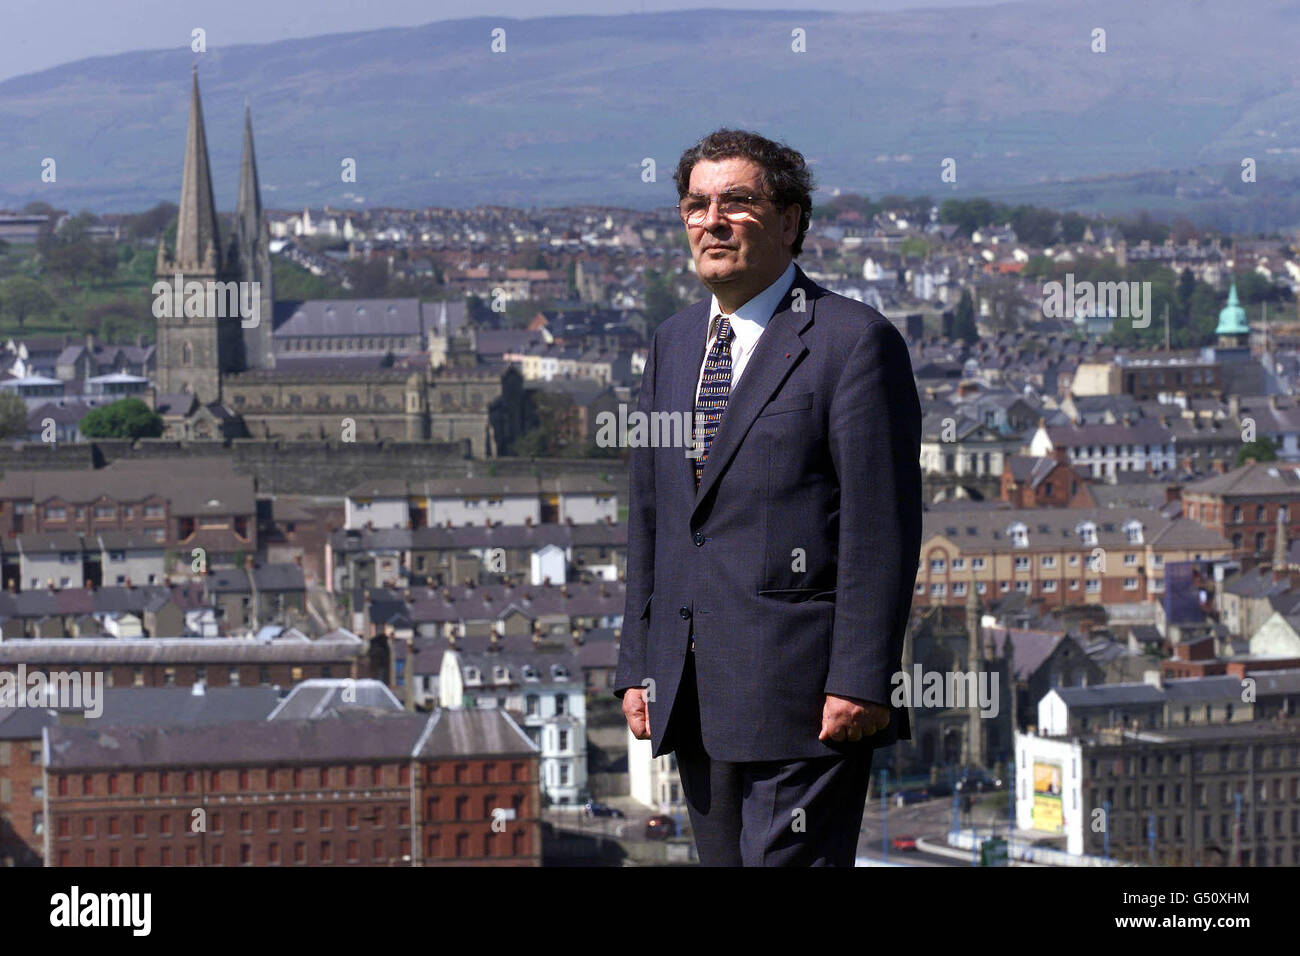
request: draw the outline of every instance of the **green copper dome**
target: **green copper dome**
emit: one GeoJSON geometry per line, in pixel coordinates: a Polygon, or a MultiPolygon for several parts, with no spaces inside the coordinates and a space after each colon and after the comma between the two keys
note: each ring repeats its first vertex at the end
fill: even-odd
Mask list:
{"type": "Polygon", "coordinates": [[[1216,335],[1249,335],[1250,331],[1244,308],[1240,306],[1234,281],[1231,285],[1227,305],[1220,311],[1218,328],[1214,331],[1216,335]]]}

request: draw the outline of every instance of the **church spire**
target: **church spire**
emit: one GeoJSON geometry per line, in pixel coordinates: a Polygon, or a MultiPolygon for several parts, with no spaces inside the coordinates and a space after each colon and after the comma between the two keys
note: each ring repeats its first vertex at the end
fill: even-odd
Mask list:
{"type": "Polygon", "coordinates": [[[222,267],[221,250],[197,74],[196,67],[192,75],[192,87],[176,238],[172,265],[177,271],[199,273],[212,269],[219,273],[222,267]]]}
{"type": "Polygon", "coordinates": [[[262,209],[260,199],[260,190],[254,148],[250,104],[245,100],[245,122],[235,225],[238,245],[243,254],[256,248],[260,235],[262,223],[262,209]]]}

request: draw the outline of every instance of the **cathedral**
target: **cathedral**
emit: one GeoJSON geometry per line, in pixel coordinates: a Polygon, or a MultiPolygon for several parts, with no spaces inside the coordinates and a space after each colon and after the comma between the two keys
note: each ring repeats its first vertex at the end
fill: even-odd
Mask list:
{"type": "Polygon", "coordinates": [[[169,315],[157,319],[157,383],[160,394],[190,393],[201,406],[221,402],[223,378],[233,372],[275,368],[270,342],[274,311],[274,296],[268,230],[262,214],[252,136],[251,111],[246,105],[242,160],[234,225],[229,243],[223,248],[219,232],[196,69],[193,75],[175,245],[171,251],[159,243],[156,266],[157,279],[166,283],[179,273],[185,281],[257,283],[260,294],[257,325],[246,329],[239,317],[169,315]]]}
{"type": "Polygon", "coordinates": [[[508,363],[482,362],[476,352],[476,332],[462,302],[423,303],[416,299],[275,301],[269,232],[261,202],[250,109],[246,104],[236,210],[228,240],[223,242],[217,213],[196,69],[193,75],[176,233],[171,249],[159,241],[155,289],[175,288],[177,307],[159,308],[164,292],[156,291],[157,365],[154,407],[163,417],[167,438],[370,442],[377,441],[467,441],[473,458],[505,454],[523,429],[525,396],[520,372],[508,363]],[[238,309],[214,309],[211,294],[203,307],[180,307],[181,290],[194,281],[209,289],[238,290],[238,309]]]}

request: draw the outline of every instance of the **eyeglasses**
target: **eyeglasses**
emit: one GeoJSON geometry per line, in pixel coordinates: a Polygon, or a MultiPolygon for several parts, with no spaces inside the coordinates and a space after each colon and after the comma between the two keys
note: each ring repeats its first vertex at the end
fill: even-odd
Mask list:
{"type": "Polygon", "coordinates": [[[717,197],[689,194],[681,199],[677,205],[679,214],[685,224],[695,226],[703,224],[707,220],[709,208],[716,199],[720,216],[732,222],[743,221],[758,218],[760,203],[774,201],[766,197],[734,193],[726,193],[717,197]]]}

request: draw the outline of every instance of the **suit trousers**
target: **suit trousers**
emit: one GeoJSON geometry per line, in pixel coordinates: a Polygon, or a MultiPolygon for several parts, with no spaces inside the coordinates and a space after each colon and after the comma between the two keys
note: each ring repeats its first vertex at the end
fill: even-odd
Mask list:
{"type": "Polygon", "coordinates": [[[682,680],[665,733],[670,734],[701,865],[710,866],[853,866],[866,801],[873,750],[865,747],[848,754],[786,761],[730,762],[710,758],[701,737],[694,651],[688,651],[682,680]]]}

